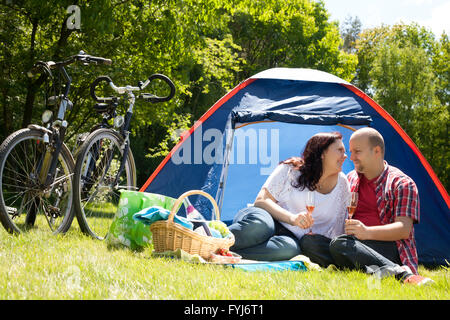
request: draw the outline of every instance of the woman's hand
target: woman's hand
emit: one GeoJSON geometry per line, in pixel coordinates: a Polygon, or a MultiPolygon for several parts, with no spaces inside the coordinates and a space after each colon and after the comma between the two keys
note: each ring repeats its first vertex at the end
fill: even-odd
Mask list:
{"type": "Polygon", "coordinates": [[[299,228],[306,229],[311,228],[314,223],[314,219],[313,219],[312,215],[307,212],[300,212],[299,214],[293,215],[292,216],[291,225],[301,227],[299,228]]]}
{"type": "Polygon", "coordinates": [[[305,229],[309,228],[313,225],[314,221],[311,214],[309,214],[305,211],[297,214],[294,214],[286,210],[279,206],[275,198],[268,192],[266,188],[262,188],[257,197],[253,206],[261,208],[265,210],[270,213],[273,218],[279,221],[291,224],[291,225],[301,227],[299,228],[305,229]]]}

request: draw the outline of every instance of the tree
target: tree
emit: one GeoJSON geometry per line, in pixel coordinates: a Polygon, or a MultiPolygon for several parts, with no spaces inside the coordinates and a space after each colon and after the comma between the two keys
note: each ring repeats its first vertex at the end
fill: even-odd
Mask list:
{"type": "Polygon", "coordinates": [[[265,69],[276,67],[294,67],[313,68],[332,73],[349,81],[353,78],[355,68],[357,61],[355,56],[344,52],[339,49],[341,41],[337,24],[329,21],[329,15],[324,6],[323,1],[292,0],[282,1],[273,0],[263,1],[241,0],[228,9],[230,13],[229,27],[234,40],[242,49],[241,56],[246,62],[241,76],[245,78],[265,69]]]}
{"type": "Polygon", "coordinates": [[[343,24],[341,27],[341,35],[343,39],[343,43],[342,48],[345,52],[350,53],[356,53],[357,49],[356,48],[356,42],[359,38],[359,34],[361,33],[362,29],[362,24],[360,20],[357,16],[353,17],[349,15],[345,19],[343,24]]]}
{"type": "MultiPolygon", "coordinates": [[[[137,165],[138,184],[142,184],[148,176],[177,141],[177,133],[188,128],[217,100],[244,79],[264,69],[278,66],[315,68],[333,73],[349,81],[353,78],[357,61],[355,55],[346,53],[339,49],[341,41],[337,24],[330,22],[322,1],[296,0],[283,1],[279,0],[256,1],[246,0],[227,1],[215,0],[94,0],[47,1],[37,0],[15,0],[0,3],[0,38],[4,44],[0,49],[0,138],[30,123],[40,123],[40,117],[44,109],[42,91],[46,88],[42,78],[28,79],[25,74],[36,60],[59,60],[83,50],[87,53],[112,59],[113,63],[110,67],[72,65],[68,67],[73,80],[70,97],[75,106],[67,116],[69,124],[67,135],[69,147],[73,148],[76,135],[89,130],[101,117],[92,109],[93,102],[89,95],[89,85],[98,75],[108,74],[118,86],[134,84],[149,77],[153,73],[164,73],[175,82],[176,96],[169,102],[151,105],[136,100],[131,130],[131,140],[137,165]],[[66,9],[75,4],[81,12],[81,28],[68,28],[67,20],[72,16],[66,9]]],[[[147,88],[150,92],[164,89],[155,84],[147,88]]]]}
{"type": "Polygon", "coordinates": [[[373,87],[377,89],[374,93],[374,99],[384,106],[386,106],[387,111],[400,123],[407,132],[411,132],[414,111],[420,106],[422,107],[435,105],[437,101],[433,101],[435,97],[435,92],[434,75],[430,59],[424,49],[410,44],[403,45],[397,41],[382,41],[377,48],[377,54],[373,62],[372,68],[369,74],[373,82],[373,87]]]}
{"type": "Polygon", "coordinates": [[[363,31],[356,45],[358,57],[357,75],[353,83],[373,96],[375,100],[389,112],[404,129],[417,145],[433,168],[447,189],[450,183],[448,162],[449,158],[448,141],[449,112],[448,87],[448,37],[444,34],[440,41],[436,41],[433,33],[414,23],[410,25],[400,24],[391,27],[383,26],[363,31]]]}

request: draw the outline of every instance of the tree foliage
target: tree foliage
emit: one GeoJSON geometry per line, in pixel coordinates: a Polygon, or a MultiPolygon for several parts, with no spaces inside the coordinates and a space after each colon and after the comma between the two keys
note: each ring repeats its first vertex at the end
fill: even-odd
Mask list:
{"type": "Polygon", "coordinates": [[[359,38],[359,36],[362,30],[362,22],[357,16],[353,17],[349,15],[344,21],[341,28],[341,35],[343,39],[343,43],[342,48],[345,52],[350,53],[356,53],[356,42],[359,38]]]}
{"type": "Polygon", "coordinates": [[[448,190],[449,184],[449,164],[450,156],[448,148],[449,112],[449,51],[448,38],[446,34],[441,35],[440,40],[436,40],[433,33],[413,23],[409,25],[401,24],[391,26],[384,26],[366,30],[361,33],[356,45],[359,63],[357,69],[357,76],[354,80],[355,84],[371,94],[376,101],[391,114],[414,141],[436,172],[448,190]]]}
{"type": "Polygon", "coordinates": [[[108,74],[117,85],[135,84],[156,72],[166,74],[174,81],[177,91],[176,97],[167,103],[152,105],[137,101],[132,126],[132,143],[138,170],[138,183],[141,184],[177,141],[179,132],[188,128],[216,101],[237,84],[256,72],[272,67],[308,67],[330,72],[349,80],[353,77],[357,57],[340,50],[341,41],[337,24],[329,21],[323,2],[300,0],[235,1],[203,0],[157,0],[153,1],[135,0],[55,1],[11,0],[1,3],[0,36],[3,44],[0,50],[1,75],[0,80],[0,138],[30,123],[39,123],[43,109],[42,92],[45,86],[41,78],[29,79],[24,74],[36,60],[59,60],[83,50],[87,53],[112,59],[112,67],[71,65],[69,69],[73,82],[70,99],[74,102],[74,107],[68,116],[69,125],[68,138],[72,145],[77,133],[86,131],[99,120],[92,108],[93,103],[89,95],[89,85],[98,75],[108,74]],[[67,20],[72,17],[66,9],[71,5],[79,6],[81,15],[81,29],[68,29],[67,20]]]}
{"type": "MultiPolygon", "coordinates": [[[[397,119],[423,152],[444,183],[448,188],[448,149],[446,145],[448,136],[449,80],[449,42],[445,33],[438,42],[432,33],[416,25],[383,26],[361,32],[361,22],[357,17],[346,20],[340,34],[338,23],[330,21],[323,1],[301,0],[228,0],[94,0],[47,1],[37,0],[11,0],[0,3],[0,139],[30,123],[40,123],[40,117],[44,108],[42,94],[46,86],[40,77],[30,79],[24,75],[36,60],[59,60],[83,50],[87,53],[112,59],[112,67],[69,65],[73,83],[70,96],[74,106],[67,119],[69,123],[69,146],[73,146],[76,134],[87,131],[100,119],[93,110],[89,90],[90,83],[99,75],[108,74],[117,85],[136,84],[153,73],[164,73],[174,81],[177,91],[176,96],[169,102],[154,105],[137,100],[135,107],[131,139],[138,170],[138,182],[140,186],[177,141],[180,132],[190,127],[203,113],[232,88],[253,74],[271,67],[298,67],[319,69],[353,82],[360,88],[370,94],[397,119]],[[71,4],[79,7],[81,15],[81,29],[67,27],[72,15],[67,9],[71,4]]],[[[148,90],[164,90],[156,85],[148,90]]]]}

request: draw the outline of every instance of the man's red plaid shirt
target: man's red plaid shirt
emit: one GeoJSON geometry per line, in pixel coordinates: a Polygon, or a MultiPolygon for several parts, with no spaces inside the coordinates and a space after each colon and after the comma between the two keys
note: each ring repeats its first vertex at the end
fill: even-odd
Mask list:
{"type": "MultiPolygon", "coordinates": [[[[395,218],[402,216],[410,217],[414,223],[419,223],[420,213],[419,198],[417,186],[413,180],[397,168],[390,166],[385,161],[385,169],[375,182],[376,188],[377,209],[380,217],[380,220],[383,225],[395,222],[395,218]]],[[[397,247],[402,264],[409,266],[413,273],[417,274],[418,262],[418,258],[414,234],[414,228],[412,228],[410,235],[408,239],[400,240],[396,241],[397,247]]],[[[357,191],[359,186],[360,174],[353,170],[347,176],[350,183],[350,187],[352,191],[357,191]]]]}

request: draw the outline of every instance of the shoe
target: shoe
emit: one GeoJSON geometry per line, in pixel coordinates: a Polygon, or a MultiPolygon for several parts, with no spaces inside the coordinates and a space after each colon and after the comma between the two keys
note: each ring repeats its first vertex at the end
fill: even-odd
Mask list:
{"type": "Polygon", "coordinates": [[[430,285],[434,283],[434,282],[432,279],[418,275],[410,275],[402,282],[404,283],[411,284],[421,286],[426,285],[430,285]]]}

